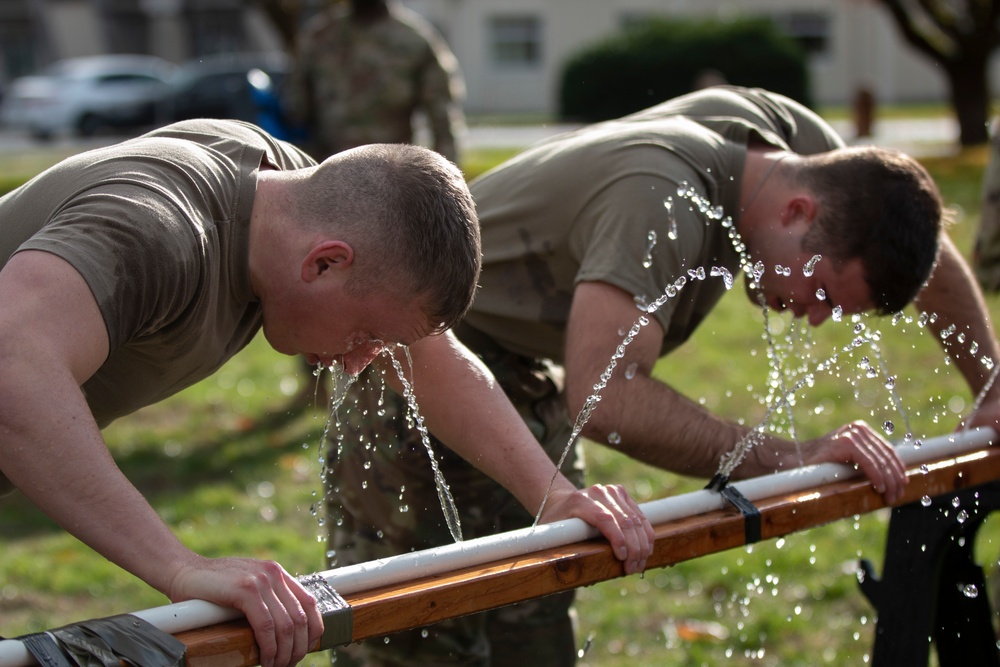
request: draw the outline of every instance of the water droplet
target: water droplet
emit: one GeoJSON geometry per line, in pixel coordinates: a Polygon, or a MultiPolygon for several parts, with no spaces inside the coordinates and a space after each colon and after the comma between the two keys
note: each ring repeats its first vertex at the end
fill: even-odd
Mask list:
{"type": "MultiPolygon", "coordinates": [[[[673,208],[673,201],[671,197],[668,197],[663,200],[663,204],[667,214],[667,224],[668,228],[667,235],[670,240],[676,240],[678,237],[678,225],[673,208]]],[[[678,188],[678,194],[680,194],[680,188],[678,188]]]]}
{"type": "Polygon", "coordinates": [[[920,500],[922,506],[927,507],[928,507],[932,504],[932,500],[929,495],[924,495],[920,500]]]}
{"type": "Polygon", "coordinates": [[[722,276],[722,277],[727,290],[731,289],[734,283],[734,279],[730,271],[724,267],[712,267],[709,274],[714,277],[722,276]]]}
{"type": "Polygon", "coordinates": [[[831,318],[836,322],[840,322],[842,318],[843,310],[842,312],[842,307],[838,305],[832,309],[831,318]]]}
{"type": "Polygon", "coordinates": [[[976,598],[979,594],[979,590],[975,584],[968,584],[963,587],[960,583],[960,589],[963,594],[969,598],[976,598]]]}
{"type": "Polygon", "coordinates": [[[627,366],[625,370],[624,375],[627,380],[631,380],[635,377],[637,370],[638,364],[634,362],[627,366]]]}
{"type": "Polygon", "coordinates": [[[816,298],[820,301],[825,301],[826,299],[826,294],[824,289],[820,288],[818,288],[815,294],[816,298]]]}
{"type": "Polygon", "coordinates": [[[815,270],[816,264],[822,259],[822,255],[815,255],[803,266],[803,275],[807,277],[812,276],[815,270]]]}
{"type": "Polygon", "coordinates": [[[608,435],[608,443],[614,446],[621,444],[621,437],[618,432],[613,432],[608,435]]]}
{"type": "Polygon", "coordinates": [[[883,428],[886,433],[891,435],[894,431],[895,427],[893,422],[887,419],[883,424],[883,428]]]}
{"type": "Polygon", "coordinates": [[[650,268],[653,263],[652,254],[657,242],[657,235],[655,230],[649,230],[647,234],[647,247],[645,256],[642,264],[644,268],[650,268]]]}

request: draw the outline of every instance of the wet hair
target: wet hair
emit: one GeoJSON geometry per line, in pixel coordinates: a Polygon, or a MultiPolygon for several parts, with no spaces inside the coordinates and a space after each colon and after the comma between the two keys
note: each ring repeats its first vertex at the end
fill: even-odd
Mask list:
{"type": "Polygon", "coordinates": [[[371,144],[340,153],[326,160],[306,179],[293,202],[302,224],[334,233],[353,247],[357,269],[347,287],[355,295],[374,290],[387,290],[403,298],[420,298],[434,331],[449,329],[463,317],[474,297],[481,265],[480,230],[473,200],[460,170],[440,154],[422,147],[404,144],[371,144]]]}
{"type": "Polygon", "coordinates": [[[937,257],[940,232],[944,225],[942,200],[939,190],[929,174],[915,159],[896,151],[875,147],[853,147],[805,157],[791,179],[811,190],[819,204],[818,216],[803,240],[803,248],[839,262],[860,258],[871,297],[879,314],[897,313],[914,299],[929,277],[937,257]]]}

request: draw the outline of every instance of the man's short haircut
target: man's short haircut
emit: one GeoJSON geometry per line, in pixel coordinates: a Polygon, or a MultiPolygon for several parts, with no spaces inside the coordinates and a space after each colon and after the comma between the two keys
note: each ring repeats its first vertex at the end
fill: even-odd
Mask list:
{"type": "Polygon", "coordinates": [[[480,231],[474,204],[460,169],[439,154],[423,147],[404,144],[372,144],[341,152],[323,162],[308,179],[295,205],[303,223],[320,229],[332,229],[355,250],[355,273],[347,288],[356,295],[375,289],[390,290],[402,298],[423,298],[424,309],[437,332],[451,327],[463,317],[474,297],[481,265],[480,231]]]}
{"type": "Polygon", "coordinates": [[[802,167],[794,177],[814,194],[820,205],[819,214],[803,241],[803,248],[838,262],[860,257],[873,302],[880,314],[896,313],[912,301],[928,279],[936,260],[943,221],[943,209],[941,195],[931,176],[916,160],[899,152],[876,147],[853,147],[805,157],[802,167]]]}

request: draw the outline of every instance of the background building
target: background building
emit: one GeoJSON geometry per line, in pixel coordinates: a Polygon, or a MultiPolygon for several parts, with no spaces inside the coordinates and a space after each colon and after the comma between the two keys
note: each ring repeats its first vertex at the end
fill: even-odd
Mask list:
{"type": "MultiPolygon", "coordinates": [[[[470,112],[513,111],[554,111],[562,64],[572,52],[629,24],[653,16],[745,17],[768,16],[805,47],[809,54],[813,96],[818,104],[842,104],[850,101],[859,87],[868,87],[880,102],[944,101],[947,95],[946,81],[936,67],[902,40],[890,15],[881,5],[867,0],[614,0],[411,0],[406,3],[432,20],[445,35],[463,66],[468,88],[467,108],[470,112]]],[[[995,71],[990,81],[1000,85],[995,71]]]]}
{"type": "MultiPolygon", "coordinates": [[[[469,113],[554,113],[561,68],[570,53],[627,25],[654,16],[769,17],[805,46],[809,53],[813,97],[818,104],[847,104],[861,86],[870,89],[880,103],[946,101],[946,80],[931,62],[904,43],[887,11],[872,0],[403,0],[405,4],[424,15],[442,31],[460,61],[468,89],[466,108],[469,113]]],[[[283,49],[281,37],[256,3],[233,0],[0,0],[0,84],[57,59],[106,52],[134,52],[158,55],[176,62],[216,52],[283,49]]],[[[304,15],[329,0],[301,0],[304,15]]],[[[1000,86],[1000,71],[991,70],[991,85],[1000,86]]]]}

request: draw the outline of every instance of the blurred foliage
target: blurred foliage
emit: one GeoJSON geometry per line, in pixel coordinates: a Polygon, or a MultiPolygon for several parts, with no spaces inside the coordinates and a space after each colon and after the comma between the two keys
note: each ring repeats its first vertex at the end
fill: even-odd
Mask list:
{"type": "Polygon", "coordinates": [[[697,87],[699,78],[707,74],[721,77],[730,84],[763,88],[786,95],[807,105],[811,105],[806,57],[800,46],[766,19],[706,20],[673,20],[655,19],[632,27],[585,48],[567,61],[561,76],[558,111],[562,118],[574,121],[591,122],[617,118],[691,91],[697,87]]]}

